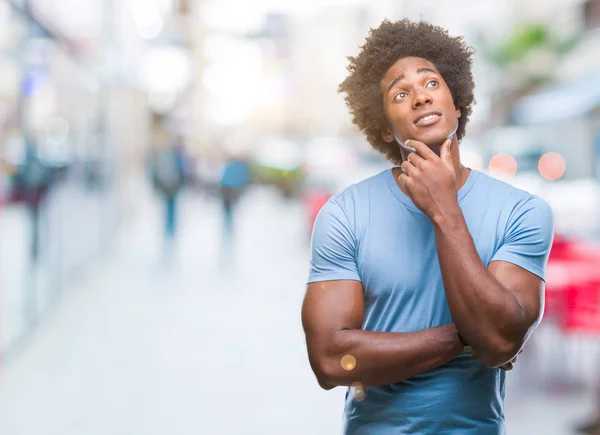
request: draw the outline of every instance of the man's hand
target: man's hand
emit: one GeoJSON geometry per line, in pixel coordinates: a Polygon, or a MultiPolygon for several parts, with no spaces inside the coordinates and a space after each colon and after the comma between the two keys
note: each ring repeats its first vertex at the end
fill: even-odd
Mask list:
{"type": "Polygon", "coordinates": [[[507,371],[511,371],[513,368],[515,363],[516,363],[517,358],[516,356],[513,360],[499,367],[502,370],[507,371]]]}
{"type": "Polygon", "coordinates": [[[514,357],[514,359],[503,365],[499,367],[499,368],[503,370],[508,371],[512,370],[514,366],[516,363],[519,353],[520,355],[523,351],[522,349],[518,354],[518,355],[514,357]]]}
{"type": "Polygon", "coordinates": [[[400,165],[404,173],[399,176],[399,181],[405,192],[419,209],[432,219],[437,216],[441,215],[450,207],[457,206],[457,177],[451,155],[451,140],[446,140],[442,146],[439,158],[426,144],[414,140],[410,140],[406,143],[417,151],[408,155],[406,160],[400,165]]]}

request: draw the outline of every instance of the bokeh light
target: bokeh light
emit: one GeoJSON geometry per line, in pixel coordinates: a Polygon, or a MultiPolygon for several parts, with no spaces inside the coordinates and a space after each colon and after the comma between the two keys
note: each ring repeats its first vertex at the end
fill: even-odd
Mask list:
{"type": "Polygon", "coordinates": [[[557,180],[563,176],[566,170],[566,162],[564,158],[561,154],[554,152],[549,152],[541,156],[538,163],[538,169],[541,176],[547,180],[552,181],[557,180]]]}
{"type": "Polygon", "coordinates": [[[488,166],[489,171],[492,176],[503,179],[510,179],[516,174],[518,167],[517,161],[511,154],[500,153],[493,156],[490,160],[488,166]]]}
{"type": "Polygon", "coordinates": [[[344,355],[341,360],[341,364],[343,369],[349,371],[353,370],[356,366],[357,362],[354,356],[350,355],[344,355]]]}
{"type": "Polygon", "coordinates": [[[484,168],[484,162],[481,156],[477,153],[473,151],[469,150],[461,150],[461,161],[465,167],[467,167],[477,171],[482,171],[484,168]]]}
{"type": "Polygon", "coordinates": [[[366,397],[367,393],[366,386],[359,382],[355,382],[350,386],[353,388],[354,396],[354,400],[360,402],[362,402],[366,397]]]}

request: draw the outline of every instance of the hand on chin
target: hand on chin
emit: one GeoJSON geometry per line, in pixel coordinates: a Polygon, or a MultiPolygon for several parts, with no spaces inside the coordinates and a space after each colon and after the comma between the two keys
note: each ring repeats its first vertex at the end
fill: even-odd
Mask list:
{"type": "Polygon", "coordinates": [[[441,148],[443,144],[447,138],[442,136],[438,138],[426,137],[414,137],[409,139],[418,141],[423,143],[429,147],[436,155],[440,156],[441,148]]]}

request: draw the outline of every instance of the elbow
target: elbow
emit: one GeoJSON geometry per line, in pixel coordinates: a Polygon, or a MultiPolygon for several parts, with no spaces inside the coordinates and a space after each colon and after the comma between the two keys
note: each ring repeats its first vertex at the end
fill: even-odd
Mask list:
{"type": "Polygon", "coordinates": [[[339,376],[339,374],[335,372],[335,370],[331,362],[328,358],[319,356],[311,359],[312,370],[320,387],[324,390],[330,390],[334,388],[339,385],[336,380],[339,376]]]}
{"type": "Polygon", "coordinates": [[[311,366],[320,387],[325,390],[330,390],[338,386],[349,386],[353,381],[353,372],[344,369],[341,362],[344,359],[339,356],[347,353],[347,347],[335,341],[326,343],[322,343],[318,346],[313,346],[309,347],[309,358],[311,366]]]}
{"type": "Polygon", "coordinates": [[[529,328],[518,327],[500,332],[499,331],[488,337],[482,345],[482,349],[476,349],[477,356],[487,368],[497,368],[513,360],[519,353],[523,347],[527,339],[529,328]]]}
{"type": "Polygon", "coordinates": [[[510,358],[505,358],[507,357],[497,354],[485,354],[480,357],[481,361],[485,367],[489,369],[493,369],[498,368],[510,361],[510,358]]]}
{"type": "Polygon", "coordinates": [[[521,342],[500,341],[495,343],[487,350],[483,352],[479,352],[477,355],[486,368],[497,368],[513,360],[518,354],[522,346],[521,342]]]}
{"type": "Polygon", "coordinates": [[[336,385],[332,383],[328,380],[322,377],[317,376],[317,380],[319,385],[323,390],[328,391],[336,387],[336,385]]]}
{"type": "Polygon", "coordinates": [[[340,385],[339,380],[339,372],[335,368],[331,360],[327,358],[323,358],[319,364],[317,378],[319,382],[320,387],[326,390],[330,390],[340,385]]]}
{"type": "Polygon", "coordinates": [[[344,375],[343,370],[339,362],[335,358],[323,357],[317,360],[316,366],[313,370],[315,374],[320,387],[325,390],[330,390],[338,386],[349,385],[344,375]]]}

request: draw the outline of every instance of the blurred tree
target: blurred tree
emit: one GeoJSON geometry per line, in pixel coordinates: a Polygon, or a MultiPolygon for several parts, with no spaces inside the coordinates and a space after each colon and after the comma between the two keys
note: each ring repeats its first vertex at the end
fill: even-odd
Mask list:
{"type": "Polygon", "coordinates": [[[551,24],[541,23],[526,23],[518,25],[505,39],[490,38],[485,31],[479,32],[476,38],[479,50],[490,65],[506,78],[497,83],[492,103],[492,123],[507,123],[509,110],[518,99],[537,90],[542,87],[552,83],[556,80],[556,68],[577,46],[583,35],[582,31],[569,36],[563,36],[551,24]]]}

